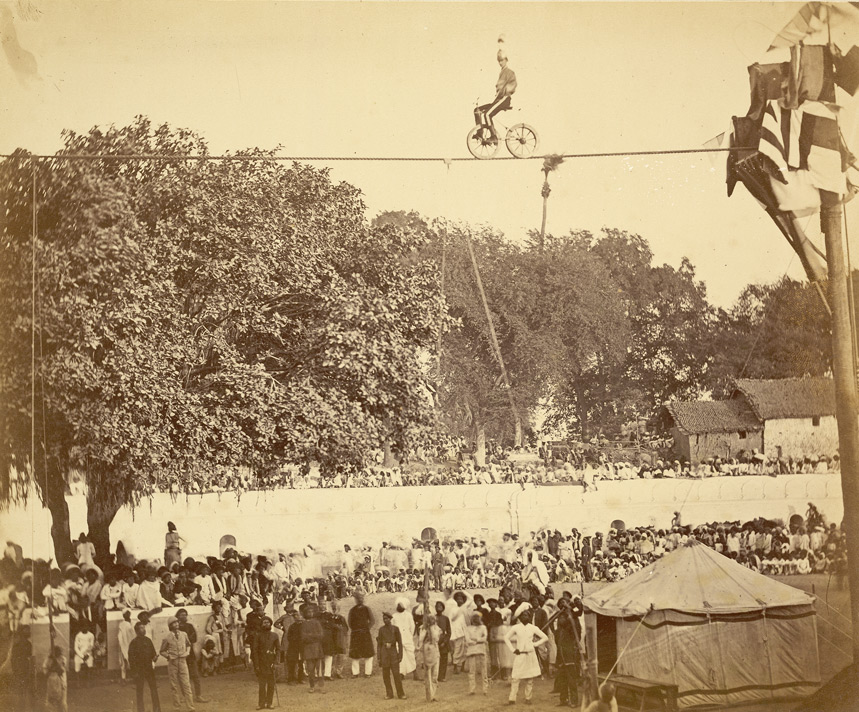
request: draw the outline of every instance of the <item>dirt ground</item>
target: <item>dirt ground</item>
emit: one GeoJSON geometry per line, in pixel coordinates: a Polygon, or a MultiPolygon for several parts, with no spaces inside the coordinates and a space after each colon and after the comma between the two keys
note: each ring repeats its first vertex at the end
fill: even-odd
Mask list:
{"type": "MultiPolygon", "coordinates": [[[[435,712],[462,712],[494,710],[506,707],[509,684],[499,681],[491,683],[488,695],[468,696],[466,674],[448,675],[448,680],[439,686],[439,703],[430,704],[425,701],[424,684],[410,679],[403,681],[408,700],[385,700],[380,670],[376,669],[371,679],[345,679],[326,683],[324,694],[308,694],[308,685],[288,686],[281,681],[277,687],[281,708],[321,712],[329,710],[356,711],[389,709],[393,712],[425,706],[435,712]]],[[[819,575],[776,577],[780,581],[813,593],[818,597],[818,637],[822,681],[827,681],[850,662],[849,594],[836,579],[819,575]]],[[[84,689],[77,687],[74,679],[70,680],[69,705],[71,712],[134,712],[134,687],[121,685],[115,674],[105,673],[84,689]]],[[[257,681],[251,672],[239,671],[203,680],[203,693],[212,701],[196,706],[201,712],[234,712],[257,709],[257,681]]],[[[557,707],[558,697],[551,693],[552,680],[535,682],[533,702],[527,709],[546,710],[557,707]]],[[[415,592],[407,594],[380,594],[368,597],[367,602],[380,622],[382,610],[392,610],[395,597],[405,595],[414,602],[415,592]]],[[[796,706],[796,701],[781,701],[731,708],[737,712],[787,712],[796,706]]],[[[161,670],[158,681],[162,710],[173,710],[169,682],[161,670]]],[[[0,693],[0,711],[19,712],[19,706],[9,697],[0,693]]],[[[345,614],[352,601],[340,601],[341,613],[345,614]]],[[[563,585],[555,589],[570,589],[579,594],[579,586],[563,585]]],[[[602,584],[585,585],[586,594],[602,584]]],[[[518,707],[524,707],[521,689],[518,707]]],[[[151,708],[147,692],[147,712],[151,708]]]]}

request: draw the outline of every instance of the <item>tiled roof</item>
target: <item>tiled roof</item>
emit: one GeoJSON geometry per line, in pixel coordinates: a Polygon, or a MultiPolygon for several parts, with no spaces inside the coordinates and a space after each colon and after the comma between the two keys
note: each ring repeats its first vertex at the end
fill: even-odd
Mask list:
{"type": "Polygon", "coordinates": [[[732,397],[737,400],[740,393],[745,397],[757,417],[762,420],[785,418],[808,418],[814,416],[826,416],[835,415],[835,402],[834,381],[829,378],[793,378],[789,379],[768,380],[738,379],[735,383],[736,389],[732,397]]]}
{"type": "Polygon", "coordinates": [[[673,419],[674,423],[678,429],[686,434],[733,432],[742,431],[757,431],[762,429],[762,425],[741,399],[726,401],[708,401],[678,402],[668,403],[666,407],[673,419]]]}

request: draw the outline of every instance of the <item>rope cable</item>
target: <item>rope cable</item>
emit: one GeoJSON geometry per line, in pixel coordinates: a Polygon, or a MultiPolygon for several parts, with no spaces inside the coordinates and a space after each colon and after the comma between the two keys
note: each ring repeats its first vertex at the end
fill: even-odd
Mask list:
{"type": "Polygon", "coordinates": [[[846,657],[851,660],[853,659],[853,654],[849,653],[829,639],[823,635],[818,631],[817,636],[821,639],[830,644],[834,648],[840,652],[846,657]]]}
{"type": "Polygon", "coordinates": [[[848,297],[853,353],[854,374],[859,375],[859,335],[857,335],[856,320],[856,308],[854,288],[853,271],[851,257],[848,227],[847,210],[847,205],[843,204],[842,213],[844,229],[844,238],[846,246],[847,268],[847,279],[848,297]]]}
{"type": "MultiPolygon", "coordinates": [[[[482,160],[471,157],[432,157],[348,156],[278,156],[244,155],[194,155],[132,154],[31,154],[23,155],[6,153],[0,154],[0,158],[25,161],[35,159],[58,160],[139,160],[186,161],[209,161],[214,160],[247,162],[268,161],[363,162],[442,162],[446,164],[453,162],[472,162],[489,163],[496,161],[544,160],[546,155],[536,155],[519,158],[511,156],[502,156],[488,160],[482,160]]],[[[677,155],[707,153],[724,153],[756,150],[751,147],[726,147],[720,148],[670,149],[638,151],[621,151],[586,153],[553,154],[565,159],[579,159],[634,156],[677,155]]]]}
{"type": "MultiPolygon", "coordinates": [[[[35,445],[36,432],[35,403],[36,377],[36,340],[35,336],[36,300],[36,245],[37,215],[36,208],[37,162],[32,160],[32,225],[31,248],[31,440],[30,465],[30,482],[27,489],[34,488],[36,472],[35,445]]],[[[31,553],[35,558],[35,509],[33,509],[31,519],[31,553]]],[[[35,572],[34,568],[31,572],[31,594],[30,605],[35,607],[35,572]]]]}
{"type": "Polygon", "coordinates": [[[610,678],[636,634],[642,625],[647,614],[646,614],[641,617],[638,624],[619,655],[617,657],[614,664],[607,675],[604,681],[604,684],[608,682],[610,678]]]}
{"type": "MultiPolygon", "coordinates": [[[[842,613],[836,608],[830,605],[827,600],[822,600],[822,601],[826,607],[847,622],[851,622],[851,619],[842,613]]],[[[824,618],[824,620],[828,620],[824,618]]]]}

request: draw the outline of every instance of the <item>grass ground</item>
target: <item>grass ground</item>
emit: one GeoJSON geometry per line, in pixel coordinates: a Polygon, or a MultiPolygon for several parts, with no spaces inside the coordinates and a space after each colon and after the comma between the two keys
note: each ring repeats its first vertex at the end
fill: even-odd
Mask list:
{"type": "MultiPolygon", "coordinates": [[[[385,700],[380,672],[376,669],[372,678],[336,680],[326,685],[324,695],[308,694],[308,685],[294,686],[278,685],[280,708],[302,710],[308,712],[383,710],[394,712],[426,707],[435,712],[476,712],[505,708],[509,687],[503,682],[492,682],[487,696],[467,694],[467,674],[449,675],[448,681],[440,685],[438,704],[425,703],[424,684],[410,679],[403,681],[408,700],[385,700]]],[[[849,594],[836,579],[819,575],[775,577],[780,581],[813,593],[818,597],[818,638],[822,681],[827,681],[850,662],[851,634],[849,615],[849,594]]],[[[203,680],[204,695],[212,701],[197,705],[197,709],[206,712],[236,712],[256,709],[257,695],[256,679],[250,671],[239,671],[203,680]]],[[[70,681],[69,705],[71,712],[133,712],[133,687],[121,685],[114,675],[105,674],[86,688],[76,687],[74,679],[70,681]]],[[[531,710],[548,710],[557,706],[558,698],[551,693],[552,681],[536,681],[531,710]]],[[[737,712],[787,712],[796,706],[796,701],[781,701],[731,708],[737,712]]],[[[398,594],[381,594],[368,597],[367,602],[380,620],[382,611],[391,609],[398,594]]],[[[162,710],[172,710],[170,690],[166,675],[158,676],[162,710]]],[[[0,711],[19,712],[11,698],[0,693],[0,711]]],[[[600,584],[585,586],[586,594],[600,584]]],[[[345,601],[340,604],[344,613],[350,602],[345,601]]],[[[578,592],[578,586],[560,586],[578,592]]],[[[519,707],[523,707],[521,689],[519,707]]],[[[413,601],[415,593],[407,595],[413,601]]]]}

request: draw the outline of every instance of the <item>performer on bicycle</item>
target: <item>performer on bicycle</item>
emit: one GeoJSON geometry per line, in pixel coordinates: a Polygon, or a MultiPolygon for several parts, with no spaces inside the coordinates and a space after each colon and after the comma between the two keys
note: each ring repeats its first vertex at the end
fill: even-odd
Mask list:
{"type": "Polygon", "coordinates": [[[492,118],[500,112],[511,108],[511,97],[517,87],[517,82],[515,74],[508,66],[508,59],[504,48],[499,48],[497,55],[497,60],[501,68],[500,74],[496,84],[496,96],[491,103],[478,106],[474,111],[475,120],[476,124],[489,129],[493,138],[497,138],[492,120],[492,118]]]}

